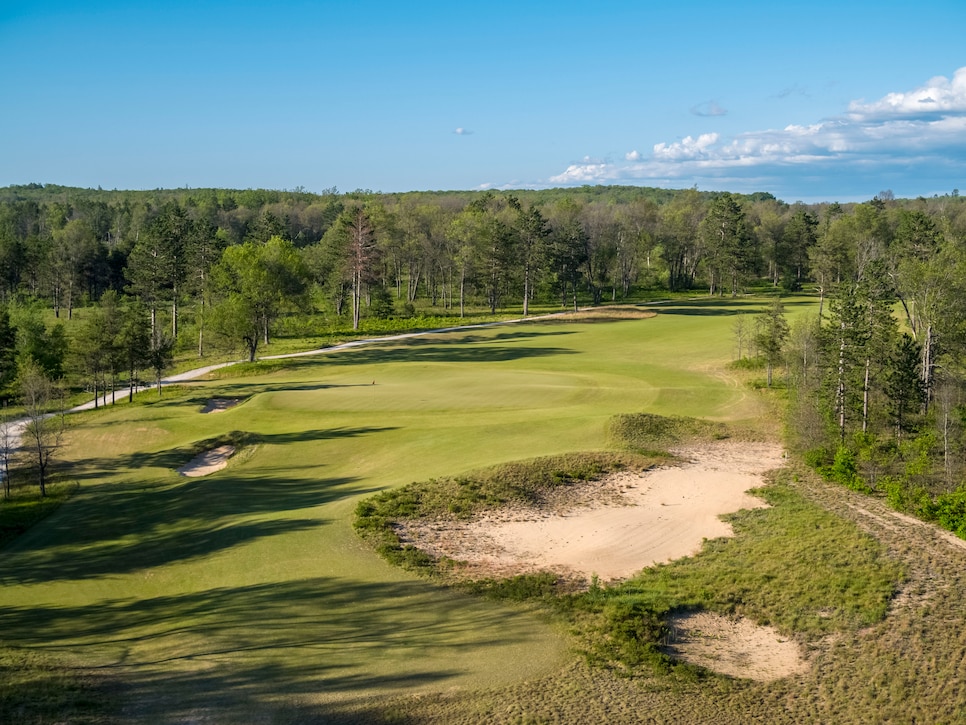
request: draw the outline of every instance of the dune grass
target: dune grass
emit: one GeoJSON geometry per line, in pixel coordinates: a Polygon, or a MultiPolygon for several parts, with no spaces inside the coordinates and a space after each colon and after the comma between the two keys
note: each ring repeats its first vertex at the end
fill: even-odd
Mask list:
{"type": "Polygon", "coordinates": [[[664,652],[670,614],[703,609],[725,615],[748,617],[759,624],[774,626],[783,634],[809,644],[827,635],[856,630],[881,622],[902,578],[901,566],[889,559],[881,545],[854,525],[811,503],[790,485],[796,476],[788,468],[774,473],[772,485],[753,491],[770,505],[766,508],[740,511],[727,517],[736,535],[707,542],[699,555],[648,568],[627,582],[601,588],[595,581],[587,591],[574,592],[573,582],[549,572],[476,582],[451,573],[450,562],[433,558],[399,539],[399,525],[413,519],[464,519],[501,506],[537,505],[556,488],[577,482],[597,480],[611,472],[647,469],[672,459],[663,446],[729,438],[732,432],[727,425],[686,418],[641,414],[617,416],[611,430],[624,445],[651,453],[647,455],[608,452],[547,457],[486,469],[466,476],[418,482],[364,499],[357,505],[355,526],[362,536],[389,562],[465,589],[496,598],[537,603],[580,632],[580,643],[592,663],[639,676],[642,667],[693,679],[694,669],[674,663],[664,652]]]}
{"type": "Polygon", "coordinates": [[[575,672],[573,640],[554,618],[531,607],[483,599],[439,586],[387,564],[353,532],[352,513],[362,498],[415,481],[460,476],[476,469],[533,458],[613,448],[612,417],[637,412],[725,421],[764,434],[775,431],[777,421],[762,419],[763,401],[729,373],[732,314],[757,307],[753,300],[701,300],[661,306],[655,318],[602,322],[562,320],[434,335],[235,371],[221,378],[193,383],[149,405],[123,405],[77,416],[63,458],[81,489],[68,503],[3,549],[0,565],[0,640],[8,652],[40,652],[95,693],[101,681],[111,681],[119,702],[97,716],[104,722],[480,722],[496,703],[516,699],[531,710],[490,717],[491,722],[526,721],[530,713],[554,713],[551,692],[558,689],[560,708],[582,701],[591,717],[600,702],[586,694],[624,692],[623,686],[583,670],[575,672]],[[229,436],[242,436],[247,452],[210,477],[184,480],[174,472],[185,454],[229,436]],[[245,398],[245,403],[214,415],[200,412],[208,398],[245,398]]]}

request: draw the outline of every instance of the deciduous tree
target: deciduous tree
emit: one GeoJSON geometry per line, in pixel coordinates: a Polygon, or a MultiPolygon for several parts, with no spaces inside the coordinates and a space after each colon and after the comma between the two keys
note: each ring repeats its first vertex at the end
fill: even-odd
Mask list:
{"type": "Polygon", "coordinates": [[[29,460],[37,470],[39,490],[42,497],[46,496],[50,464],[53,455],[60,446],[65,429],[63,416],[52,414],[54,406],[61,396],[57,387],[38,365],[27,360],[21,367],[19,377],[22,401],[26,419],[22,436],[22,446],[29,460]]]}
{"type": "Polygon", "coordinates": [[[302,257],[291,242],[278,237],[273,237],[266,243],[249,242],[228,247],[212,272],[217,301],[212,309],[212,326],[224,336],[243,343],[250,361],[254,361],[260,340],[268,343],[270,326],[283,311],[300,309],[304,301],[308,272],[302,257]]]}

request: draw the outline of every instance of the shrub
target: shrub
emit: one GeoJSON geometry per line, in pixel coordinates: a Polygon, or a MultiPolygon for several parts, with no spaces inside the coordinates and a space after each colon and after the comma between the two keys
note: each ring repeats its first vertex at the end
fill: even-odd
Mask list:
{"type": "Polygon", "coordinates": [[[871,489],[858,474],[855,453],[847,446],[842,445],[837,449],[832,466],[820,469],[823,476],[830,480],[841,484],[857,492],[871,493],[871,489]]]}
{"type": "Polygon", "coordinates": [[[932,500],[927,499],[923,502],[921,496],[920,514],[928,520],[934,521],[944,528],[955,533],[958,537],[966,539],[966,489],[962,488],[955,491],[941,495],[932,500]]]}

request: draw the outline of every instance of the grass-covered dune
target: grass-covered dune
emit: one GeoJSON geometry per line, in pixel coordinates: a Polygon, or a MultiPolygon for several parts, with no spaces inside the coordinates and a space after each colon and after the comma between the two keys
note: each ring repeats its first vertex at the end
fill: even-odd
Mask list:
{"type": "MultiPolygon", "coordinates": [[[[248,366],[210,381],[193,383],[156,401],[79,414],[61,456],[79,489],[67,503],[0,551],[0,721],[143,722],[637,722],[724,714],[720,721],[743,722],[744,712],[781,722],[787,713],[840,722],[855,699],[871,707],[884,692],[905,698],[913,689],[906,669],[896,683],[869,649],[889,637],[866,641],[858,624],[840,630],[838,642],[804,679],[765,686],[718,678],[669,688],[659,675],[631,680],[586,664],[567,625],[545,609],[502,602],[451,589],[388,563],[353,531],[353,512],[362,500],[387,489],[527,459],[613,449],[613,417],[636,412],[704,418],[776,436],[772,403],[727,372],[734,312],[755,309],[750,302],[710,301],[661,306],[656,317],[599,322],[565,319],[448,333],[339,351],[282,365],[248,366]],[[182,478],[175,472],[204,444],[236,442],[237,452],[226,469],[202,478],[182,478]],[[211,398],[241,399],[243,403],[218,413],[201,413],[211,398]],[[862,678],[847,688],[841,682],[850,661],[864,662],[862,678]]],[[[754,551],[775,571],[788,553],[775,545],[754,551]]],[[[956,671],[947,647],[931,659],[937,677],[956,671]]],[[[860,518],[835,500],[818,503],[860,518]]],[[[956,569],[933,563],[941,577],[956,569]]],[[[889,543],[889,550],[901,559],[903,546],[889,543]]]]}

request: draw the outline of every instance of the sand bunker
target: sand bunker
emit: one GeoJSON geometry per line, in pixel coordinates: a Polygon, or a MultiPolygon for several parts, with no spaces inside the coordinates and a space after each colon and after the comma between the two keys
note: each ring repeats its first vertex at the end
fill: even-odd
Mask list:
{"type": "Polygon", "coordinates": [[[223,445],[199,455],[177,470],[182,476],[197,477],[208,475],[226,467],[229,459],[235,453],[235,448],[230,445],[223,445]]]}
{"type": "Polygon", "coordinates": [[[674,617],[669,621],[672,631],[671,641],[665,651],[676,658],[726,675],[762,681],[767,681],[802,673],[808,669],[808,663],[802,655],[800,647],[794,642],[781,637],[775,629],[757,625],[745,619],[733,619],[707,612],[697,612],[674,617]]]}
{"type": "Polygon", "coordinates": [[[575,485],[560,493],[570,500],[558,500],[555,507],[525,507],[499,510],[469,522],[447,520],[407,522],[399,528],[403,539],[436,556],[444,556],[466,563],[466,574],[473,576],[503,576],[545,570],[588,579],[595,575],[604,582],[628,578],[645,567],[698,553],[705,539],[732,535],[731,526],[718,518],[723,514],[767,505],[745,491],[763,484],[762,474],[783,464],[782,450],[774,445],[727,441],[675,452],[687,460],[684,465],[662,468],[640,474],[618,474],[601,481],[575,485]]]}
{"type": "MultiPolygon", "coordinates": [[[[398,531],[402,539],[436,556],[445,556],[461,563],[462,574],[476,578],[508,576],[546,570],[587,580],[594,575],[607,582],[627,578],[646,567],[698,553],[705,539],[732,535],[732,528],[718,517],[723,514],[767,505],[746,491],[764,484],[762,473],[783,466],[783,451],[776,445],[725,441],[674,452],[688,462],[639,474],[618,474],[599,481],[554,489],[543,506],[502,509],[468,521],[448,520],[401,522],[398,531]]],[[[797,643],[781,638],[775,629],[702,611],[670,619],[672,634],[666,651],[676,658],[731,676],[759,680],[777,679],[800,673],[809,668],[797,643]]]]}
{"type": "Polygon", "coordinates": [[[206,414],[221,412],[237,405],[242,402],[242,398],[213,398],[209,400],[201,411],[201,413],[206,414]]]}

